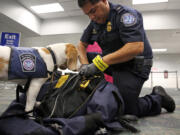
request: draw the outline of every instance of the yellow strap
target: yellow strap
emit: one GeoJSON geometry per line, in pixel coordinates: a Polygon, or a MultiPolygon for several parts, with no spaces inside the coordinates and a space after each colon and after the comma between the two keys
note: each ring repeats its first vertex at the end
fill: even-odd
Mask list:
{"type": "Polygon", "coordinates": [[[59,88],[65,83],[69,76],[70,75],[64,75],[60,77],[55,87],[55,88],[59,88]]]}
{"type": "Polygon", "coordinates": [[[100,55],[97,55],[93,60],[93,62],[100,71],[104,72],[109,66],[109,65],[105,63],[102,59],[100,55]]]}
{"type": "Polygon", "coordinates": [[[80,87],[84,89],[89,85],[90,81],[91,80],[87,80],[83,81],[80,85],[80,87]]]}

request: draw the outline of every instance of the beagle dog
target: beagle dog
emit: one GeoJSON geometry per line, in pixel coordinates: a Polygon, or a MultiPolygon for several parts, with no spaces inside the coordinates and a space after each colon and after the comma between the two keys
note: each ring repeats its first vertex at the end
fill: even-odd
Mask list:
{"type": "Polygon", "coordinates": [[[36,99],[41,87],[46,81],[50,76],[51,73],[58,68],[67,68],[70,70],[76,71],[80,66],[80,63],[78,57],[78,53],[76,48],[74,45],[67,43],[58,43],[56,44],[50,45],[46,47],[34,47],[30,48],[22,47],[16,47],[0,46],[0,80],[10,80],[14,82],[24,84],[25,80],[29,78],[31,78],[32,79],[30,83],[29,87],[26,93],[27,97],[25,109],[26,112],[33,110],[34,107],[36,102],[36,99]],[[38,64],[39,62],[40,60],[40,64],[38,64]]]}

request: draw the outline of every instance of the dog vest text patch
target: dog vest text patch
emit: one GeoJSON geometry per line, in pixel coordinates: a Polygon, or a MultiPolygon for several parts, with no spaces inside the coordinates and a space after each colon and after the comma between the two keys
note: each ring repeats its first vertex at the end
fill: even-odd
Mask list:
{"type": "Polygon", "coordinates": [[[21,63],[22,71],[25,72],[35,72],[36,68],[35,65],[36,67],[36,56],[33,54],[21,54],[19,57],[21,63]]]}
{"type": "Polygon", "coordinates": [[[46,65],[44,61],[39,54],[37,50],[33,48],[19,47],[15,47],[11,49],[11,53],[9,65],[8,74],[8,79],[17,79],[34,78],[40,78],[47,77],[47,69],[46,65]]]}

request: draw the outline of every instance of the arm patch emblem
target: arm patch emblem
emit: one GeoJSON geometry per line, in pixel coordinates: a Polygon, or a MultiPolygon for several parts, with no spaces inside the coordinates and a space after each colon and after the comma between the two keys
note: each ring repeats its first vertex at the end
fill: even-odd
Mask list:
{"type": "Polygon", "coordinates": [[[121,22],[123,22],[123,24],[127,27],[129,27],[135,25],[137,23],[137,19],[133,14],[129,13],[124,13],[126,14],[123,14],[121,18],[121,22]]]}

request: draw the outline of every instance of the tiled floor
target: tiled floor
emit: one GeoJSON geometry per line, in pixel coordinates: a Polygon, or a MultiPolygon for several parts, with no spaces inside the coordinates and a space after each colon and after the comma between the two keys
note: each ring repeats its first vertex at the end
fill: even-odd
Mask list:
{"type": "MultiPolygon", "coordinates": [[[[175,99],[176,103],[176,109],[174,113],[166,113],[164,109],[163,112],[161,115],[155,117],[151,117],[141,118],[134,126],[141,130],[141,132],[135,135],[180,135],[180,91],[173,89],[168,89],[167,92],[175,99]]],[[[15,99],[15,93],[16,85],[14,84],[2,82],[0,82],[0,114],[4,111],[12,100],[15,99]]],[[[145,89],[143,89],[142,94],[143,95],[147,94],[151,92],[151,90],[145,89]]],[[[123,135],[132,135],[133,133],[128,132],[124,132],[120,134],[123,135]]]]}
{"type": "MultiPolygon", "coordinates": [[[[134,135],[180,135],[180,91],[176,89],[166,89],[167,92],[175,99],[176,105],[176,109],[174,113],[168,113],[164,110],[162,110],[162,114],[157,116],[151,117],[147,117],[139,119],[138,123],[134,126],[141,130],[141,132],[134,135]]],[[[143,95],[151,93],[151,90],[149,89],[143,89],[142,94],[143,95]]],[[[132,133],[128,133],[130,132],[126,133],[122,133],[121,135],[132,135],[132,133]]]]}
{"type": "Polygon", "coordinates": [[[5,110],[11,101],[15,99],[16,95],[16,90],[15,92],[16,88],[16,84],[8,82],[0,82],[0,114],[5,110]]]}

